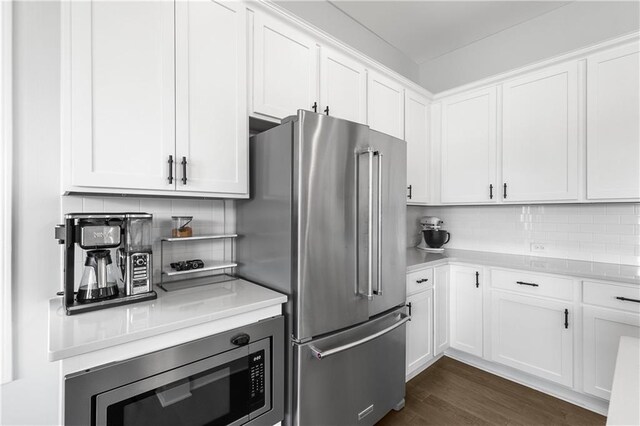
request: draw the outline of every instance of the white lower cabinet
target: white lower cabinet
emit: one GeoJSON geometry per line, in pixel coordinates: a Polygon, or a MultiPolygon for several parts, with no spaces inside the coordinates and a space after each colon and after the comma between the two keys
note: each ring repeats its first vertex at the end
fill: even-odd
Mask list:
{"type": "Polygon", "coordinates": [[[408,375],[416,370],[433,358],[434,354],[433,341],[433,290],[430,289],[416,294],[412,295],[407,298],[407,304],[410,308],[411,316],[411,320],[407,324],[406,374],[408,375]]]}
{"type": "Polygon", "coordinates": [[[444,352],[449,346],[449,312],[450,298],[449,293],[450,267],[447,265],[434,268],[434,354],[438,355],[444,352]]]}
{"type": "Polygon", "coordinates": [[[590,306],[583,306],[583,384],[584,392],[606,399],[610,398],[611,389],[620,337],[625,336],[640,338],[640,314],[590,306]]]}
{"type": "Polygon", "coordinates": [[[491,300],[491,360],[566,386],[573,386],[573,346],[575,322],[573,305],[569,303],[493,290],[491,300]]]}
{"type": "Polygon", "coordinates": [[[450,294],[450,347],[481,357],[483,356],[483,297],[481,277],[481,268],[476,267],[453,265],[451,269],[450,294]]]}

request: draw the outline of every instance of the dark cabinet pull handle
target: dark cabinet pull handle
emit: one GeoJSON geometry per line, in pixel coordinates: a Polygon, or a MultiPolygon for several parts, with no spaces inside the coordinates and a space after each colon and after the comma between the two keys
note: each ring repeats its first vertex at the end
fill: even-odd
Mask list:
{"type": "Polygon", "coordinates": [[[409,192],[408,197],[408,199],[412,199],[412,185],[409,185],[407,188],[409,192]]]}
{"type": "Polygon", "coordinates": [[[185,186],[187,182],[187,162],[186,157],[182,157],[182,161],[181,163],[183,167],[183,174],[182,181],[185,186]]]}
{"type": "Polygon", "coordinates": [[[428,279],[426,278],[422,279],[420,279],[416,280],[416,283],[419,283],[428,282],[428,279]]]}
{"type": "Polygon", "coordinates": [[[409,313],[408,311],[410,318],[412,314],[412,304],[410,301],[409,303],[404,306],[407,306],[409,309],[409,313]]]}
{"type": "Polygon", "coordinates": [[[493,199],[493,186],[494,185],[490,184],[490,199],[493,199]]]}
{"type": "Polygon", "coordinates": [[[479,273],[477,270],[475,273],[476,282],[475,285],[476,283],[476,288],[479,288],[479,273]]]}
{"type": "Polygon", "coordinates": [[[507,197],[507,183],[504,183],[503,188],[503,198],[506,199],[507,197]]]}
{"type": "Polygon", "coordinates": [[[173,176],[173,162],[174,164],[173,156],[171,155],[169,155],[168,163],[169,165],[169,172],[168,181],[171,185],[172,184],[174,179],[173,176]]]}
{"type": "Polygon", "coordinates": [[[628,301],[638,303],[640,303],[640,300],[638,299],[629,298],[623,297],[616,297],[616,299],[623,301],[628,301]]]}
{"type": "Polygon", "coordinates": [[[568,329],[569,324],[568,321],[568,317],[569,313],[568,309],[565,309],[564,312],[565,319],[564,321],[564,325],[565,329],[568,329]]]}
{"type": "Polygon", "coordinates": [[[328,105],[324,111],[327,116],[329,115],[329,107],[328,105]]]}
{"type": "Polygon", "coordinates": [[[314,102],[314,104],[312,106],[313,111],[316,113],[317,113],[317,102],[314,102]]]}
{"type": "Polygon", "coordinates": [[[519,281],[515,282],[520,285],[523,285],[535,287],[539,287],[539,285],[535,283],[530,283],[519,281]]]}

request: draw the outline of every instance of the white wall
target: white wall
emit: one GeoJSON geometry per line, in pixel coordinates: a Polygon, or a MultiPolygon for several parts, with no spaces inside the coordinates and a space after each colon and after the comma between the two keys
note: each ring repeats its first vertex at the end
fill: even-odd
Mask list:
{"type": "Polygon", "coordinates": [[[575,1],[565,6],[456,50],[420,65],[420,84],[432,92],[436,93],[546,59],[636,31],[640,28],[640,3],[628,1],[575,1]]]}
{"type": "Polygon", "coordinates": [[[47,302],[58,288],[60,266],[58,245],[53,238],[53,228],[59,219],[60,204],[59,189],[59,88],[60,84],[59,65],[59,6],[57,2],[21,2],[14,2],[14,133],[13,268],[14,381],[1,387],[0,424],[53,424],[57,422],[58,398],[57,365],[47,362],[47,302]]]}
{"type": "Polygon", "coordinates": [[[488,206],[416,207],[409,207],[407,221],[408,242],[414,246],[419,240],[419,217],[425,215],[437,216],[444,221],[443,228],[451,233],[451,239],[446,247],[452,248],[514,254],[625,264],[640,266],[640,204],[622,204],[560,205],[488,206]],[[546,250],[542,252],[531,252],[531,243],[542,243],[546,250]]]}
{"type": "Polygon", "coordinates": [[[279,0],[273,2],[296,15],[319,29],[361,52],[414,82],[419,82],[419,70],[418,65],[403,53],[370,31],[326,0],[317,0],[297,1],[279,0]]]}

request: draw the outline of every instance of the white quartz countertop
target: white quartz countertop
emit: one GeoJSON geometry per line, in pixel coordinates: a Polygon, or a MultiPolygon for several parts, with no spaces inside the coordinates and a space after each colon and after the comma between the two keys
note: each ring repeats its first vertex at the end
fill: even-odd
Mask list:
{"type": "Polygon", "coordinates": [[[640,339],[632,337],[622,336],[620,341],[616,364],[615,368],[607,421],[607,425],[640,425],[640,339]]]}
{"type": "Polygon", "coordinates": [[[241,279],[237,279],[221,283],[166,292],[158,288],[158,299],[69,316],[64,313],[61,296],[49,301],[49,360],[54,361],[177,330],[246,313],[252,311],[284,303],[288,300],[285,295],[241,279]]]}
{"type": "Polygon", "coordinates": [[[640,284],[640,266],[614,264],[573,260],[541,257],[527,256],[454,249],[445,249],[444,253],[438,254],[430,253],[414,248],[408,248],[406,253],[407,271],[411,272],[425,267],[436,266],[453,262],[467,263],[488,266],[525,270],[535,272],[558,274],[581,278],[626,283],[640,284]]]}

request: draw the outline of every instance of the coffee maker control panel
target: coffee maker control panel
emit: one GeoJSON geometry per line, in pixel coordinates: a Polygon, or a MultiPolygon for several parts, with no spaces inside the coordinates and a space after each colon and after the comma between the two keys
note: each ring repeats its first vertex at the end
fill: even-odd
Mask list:
{"type": "Polygon", "coordinates": [[[127,287],[128,294],[136,294],[150,291],[151,287],[151,281],[150,277],[152,272],[151,265],[151,253],[135,253],[130,256],[130,279],[125,284],[127,287]]]}

